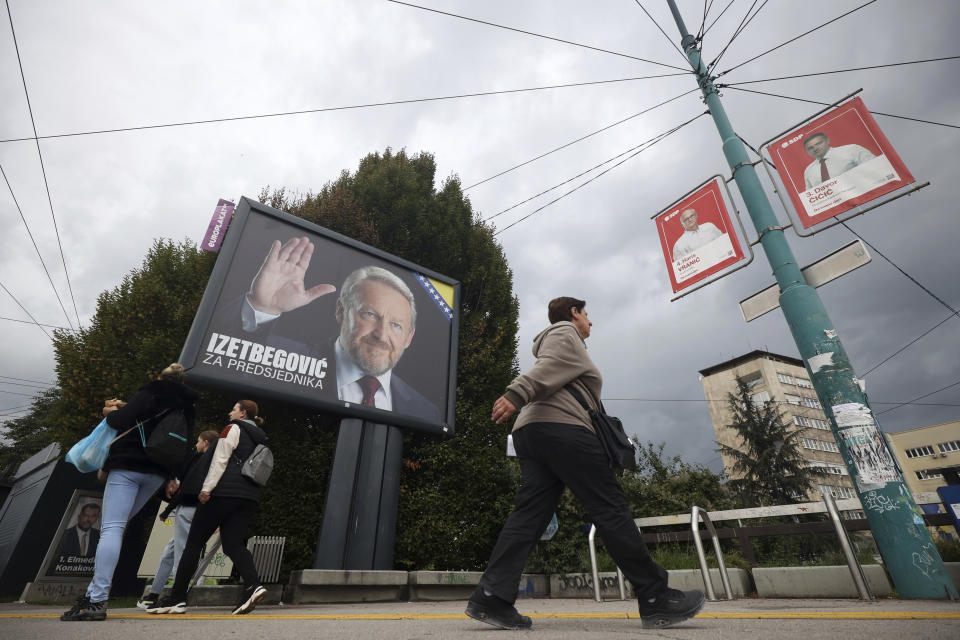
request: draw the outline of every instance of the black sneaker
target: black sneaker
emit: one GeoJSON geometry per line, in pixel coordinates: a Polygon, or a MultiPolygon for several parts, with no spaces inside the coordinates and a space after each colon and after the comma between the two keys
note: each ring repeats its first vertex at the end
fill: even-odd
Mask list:
{"type": "Polygon", "coordinates": [[[159,600],[152,605],[146,608],[146,612],[150,614],[185,614],[187,607],[186,601],[170,597],[166,597],[159,600]]]}
{"type": "Polygon", "coordinates": [[[136,604],[137,607],[145,610],[156,605],[161,595],[157,593],[149,593],[148,595],[139,600],[136,604]]]}
{"type": "Polygon", "coordinates": [[[469,600],[465,612],[467,616],[498,628],[508,630],[519,630],[532,628],[532,618],[519,614],[513,605],[493,595],[488,596],[484,594],[482,586],[478,586],[469,600]]]}
{"type": "Polygon", "coordinates": [[[668,589],[651,603],[643,599],[639,599],[639,610],[643,628],[661,628],[670,626],[693,617],[702,609],[705,601],[704,593],[699,590],[682,591],[675,589],[668,589]]]}
{"type": "Polygon", "coordinates": [[[91,602],[85,594],[79,598],[71,609],[63,613],[60,618],[61,621],[102,621],[106,619],[106,601],[96,602],[91,602]]]}
{"type": "Polygon", "coordinates": [[[249,613],[255,608],[257,603],[261,601],[267,594],[267,590],[261,584],[244,590],[237,604],[232,611],[232,615],[240,615],[249,613]]]}

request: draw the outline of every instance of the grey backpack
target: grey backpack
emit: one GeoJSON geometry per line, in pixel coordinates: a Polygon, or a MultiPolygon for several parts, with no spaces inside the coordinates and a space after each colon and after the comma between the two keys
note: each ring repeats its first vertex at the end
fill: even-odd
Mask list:
{"type": "Polygon", "coordinates": [[[272,452],[265,444],[258,444],[243,463],[241,469],[241,474],[258,485],[263,487],[267,482],[274,467],[274,460],[272,452]]]}

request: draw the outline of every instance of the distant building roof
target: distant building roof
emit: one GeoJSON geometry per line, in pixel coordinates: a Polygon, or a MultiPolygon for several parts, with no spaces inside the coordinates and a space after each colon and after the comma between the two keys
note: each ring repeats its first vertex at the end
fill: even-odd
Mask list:
{"type": "Polygon", "coordinates": [[[776,354],[763,350],[755,350],[727,361],[706,368],[699,371],[700,375],[707,376],[729,369],[734,368],[740,365],[753,360],[762,358],[802,367],[804,366],[802,360],[793,357],[776,354]]]}

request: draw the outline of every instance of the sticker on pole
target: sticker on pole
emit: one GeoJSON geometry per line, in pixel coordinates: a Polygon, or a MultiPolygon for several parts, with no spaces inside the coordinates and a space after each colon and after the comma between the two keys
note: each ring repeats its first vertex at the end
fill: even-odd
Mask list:
{"type": "Polygon", "coordinates": [[[767,145],[766,150],[776,167],[777,172],[804,228],[813,226],[914,182],[913,177],[881,130],[862,100],[858,96],[767,145]]]}
{"type": "Polygon", "coordinates": [[[744,253],[733,227],[730,214],[721,192],[719,180],[716,176],[654,217],[673,291],[678,292],[744,259],[744,253]]]}

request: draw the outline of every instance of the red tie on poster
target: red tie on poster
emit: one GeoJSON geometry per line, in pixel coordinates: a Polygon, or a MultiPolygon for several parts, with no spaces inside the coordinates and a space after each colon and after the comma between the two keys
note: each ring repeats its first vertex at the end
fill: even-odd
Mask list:
{"type": "Polygon", "coordinates": [[[377,378],[372,376],[364,376],[357,381],[363,392],[361,404],[368,407],[375,407],[375,393],[381,388],[381,384],[377,378]]]}

